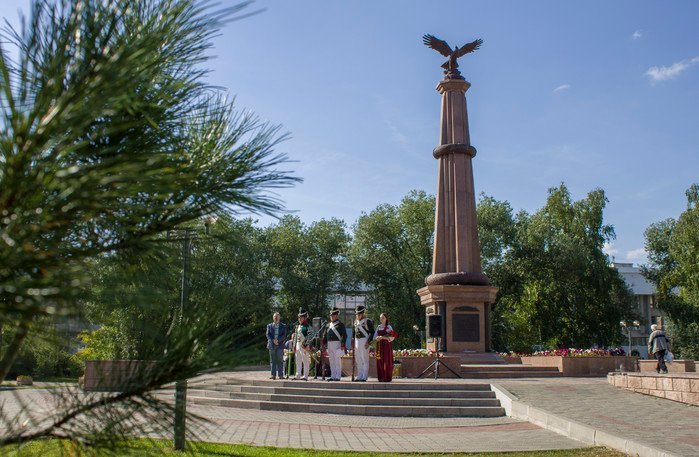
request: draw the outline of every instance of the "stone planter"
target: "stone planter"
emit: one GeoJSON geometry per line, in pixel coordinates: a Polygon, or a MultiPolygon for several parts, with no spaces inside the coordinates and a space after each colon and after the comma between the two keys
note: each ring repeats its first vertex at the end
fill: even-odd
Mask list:
{"type": "Polygon", "coordinates": [[[144,383],[151,376],[156,365],[156,361],[128,360],[98,360],[94,361],[86,361],[85,374],[82,378],[81,387],[87,391],[110,391],[117,392],[126,390],[144,383]]]}
{"type": "Polygon", "coordinates": [[[30,376],[19,376],[16,378],[16,382],[17,386],[29,386],[33,385],[33,378],[30,376]]]}
{"type": "MultiPolygon", "coordinates": [[[[667,368],[669,373],[681,373],[696,372],[696,365],[695,361],[691,360],[675,360],[670,363],[666,363],[667,368]]],[[[656,368],[657,360],[640,360],[639,362],[640,372],[655,372],[656,368]]]]}
{"type": "Polygon", "coordinates": [[[636,371],[636,365],[638,357],[623,356],[575,357],[551,356],[522,356],[522,364],[527,365],[543,367],[557,367],[560,372],[565,376],[577,377],[590,376],[606,376],[609,372],[620,371],[628,371],[632,372],[636,371]]]}
{"type": "MultiPolygon", "coordinates": [[[[395,360],[400,362],[400,369],[401,377],[408,378],[417,378],[428,366],[434,362],[434,357],[396,357],[395,360]]],[[[460,373],[461,365],[460,357],[456,356],[441,356],[442,362],[457,373],[460,373]]],[[[352,360],[351,356],[344,356],[342,359],[343,376],[351,376],[352,370],[352,360]]],[[[376,360],[372,354],[369,361],[369,378],[376,378],[376,360]]],[[[454,377],[447,369],[440,369],[440,377],[454,377]]]]}

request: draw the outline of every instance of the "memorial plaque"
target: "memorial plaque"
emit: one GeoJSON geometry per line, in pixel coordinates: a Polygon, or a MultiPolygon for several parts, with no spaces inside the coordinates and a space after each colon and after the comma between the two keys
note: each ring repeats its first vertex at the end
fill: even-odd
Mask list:
{"type": "Polygon", "coordinates": [[[468,312],[479,312],[479,309],[473,306],[469,306],[463,305],[464,306],[459,306],[454,308],[453,311],[468,312]]]}
{"type": "Polygon", "coordinates": [[[480,335],[479,314],[452,314],[452,333],[453,341],[458,342],[480,342],[480,335]]]}

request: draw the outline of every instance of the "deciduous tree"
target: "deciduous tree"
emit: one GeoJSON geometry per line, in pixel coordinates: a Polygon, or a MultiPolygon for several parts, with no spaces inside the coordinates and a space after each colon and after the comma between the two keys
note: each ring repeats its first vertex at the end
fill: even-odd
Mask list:
{"type": "Polygon", "coordinates": [[[694,184],[686,191],[687,209],[676,219],[668,219],[653,224],[647,228],[645,234],[649,263],[644,270],[645,276],[657,286],[659,308],[667,313],[669,319],[667,327],[673,343],[673,349],[680,358],[699,359],[699,184],[694,184]]]}

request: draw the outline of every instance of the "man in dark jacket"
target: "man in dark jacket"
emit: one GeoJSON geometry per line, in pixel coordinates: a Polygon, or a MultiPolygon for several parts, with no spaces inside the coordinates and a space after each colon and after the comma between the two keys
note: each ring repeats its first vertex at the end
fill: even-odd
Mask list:
{"type": "Polygon", "coordinates": [[[271,379],[276,379],[277,375],[282,380],[284,371],[283,362],[283,353],[287,330],[285,324],[281,322],[281,315],[276,311],[273,316],[273,322],[267,325],[266,335],[267,337],[267,346],[270,355],[271,379]]]}
{"type": "Polygon", "coordinates": [[[649,357],[653,357],[657,359],[656,372],[661,373],[668,373],[667,367],[664,359],[667,351],[669,350],[669,341],[663,331],[659,329],[657,325],[653,324],[651,327],[652,332],[649,337],[648,350],[649,357]]]}

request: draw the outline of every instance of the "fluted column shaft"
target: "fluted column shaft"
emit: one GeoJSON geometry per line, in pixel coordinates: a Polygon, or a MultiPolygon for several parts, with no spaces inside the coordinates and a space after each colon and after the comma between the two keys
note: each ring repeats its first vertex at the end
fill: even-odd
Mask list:
{"type": "Polygon", "coordinates": [[[476,207],[472,165],[472,159],[476,153],[470,142],[467,108],[465,94],[471,84],[464,80],[442,80],[436,88],[442,96],[440,144],[433,152],[439,163],[435,226],[435,239],[432,277],[445,273],[466,273],[460,277],[452,275],[450,283],[473,284],[487,283],[487,279],[481,272],[480,250],[477,230],[476,207]]]}

